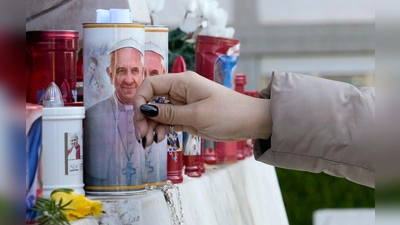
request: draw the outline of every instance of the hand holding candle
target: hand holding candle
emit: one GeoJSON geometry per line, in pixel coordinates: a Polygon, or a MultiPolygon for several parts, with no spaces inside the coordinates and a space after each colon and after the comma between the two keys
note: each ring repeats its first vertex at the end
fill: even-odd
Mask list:
{"type": "MultiPolygon", "coordinates": [[[[176,131],[183,130],[195,135],[211,140],[220,141],[234,141],[247,139],[251,137],[264,138],[268,138],[272,129],[264,129],[267,127],[271,128],[271,117],[269,111],[269,100],[252,98],[238,93],[214,82],[200,76],[193,72],[185,72],[177,74],[169,74],[162,76],[150,77],[145,79],[139,88],[133,102],[136,111],[135,115],[135,126],[138,130],[136,138],[142,138],[146,134],[152,134],[152,129],[156,132],[159,140],[164,139],[169,129],[168,124],[174,124],[176,131]],[[144,114],[140,110],[141,105],[145,105],[156,96],[167,96],[171,104],[151,104],[156,113],[149,116],[144,114]]],[[[150,145],[153,141],[153,135],[146,135],[147,145],[150,145]]]]}

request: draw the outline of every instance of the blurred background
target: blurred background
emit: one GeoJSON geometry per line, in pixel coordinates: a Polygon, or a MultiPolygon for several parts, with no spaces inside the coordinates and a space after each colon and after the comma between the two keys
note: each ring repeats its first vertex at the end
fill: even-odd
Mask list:
{"type": "MultiPolygon", "coordinates": [[[[375,85],[375,9],[373,0],[301,0],[218,0],[220,6],[228,11],[229,15],[228,26],[234,27],[236,31],[234,37],[240,40],[241,46],[237,72],[247,74],[247,82],[246,89],[251,90],[264,88],[269,82],[272,71],[281,71],[302,73],[350,83],[358,87],[375,85]]],[[[332,177],[328,175],[286,170],[277,168],[277,173],[290,224],[295,225],[302,225],[313,224],[313,214],[317,209],[336,208],[375,208],[375,190],[358,185],[343,179],[332,177]]],[[[34,0],[26,2],[26,30],[71,29],[82,30],[82,22],[94,22],[95,13],[93,9],[104,8],[127,8],[132,0],[117,0],[113,1],[99,0],[70,0],[66,1],[58,0],[34,0]]],[[[157,13],[160,23],[170,26],[170,31],[176,29],[184,16],[183,0],[165,0],[165,5],[163,10],[157,13]]],[[[264,187],[267,192],[269,187],[264,187]]]]}
{"type": "MultiPolygon", "coordinates": [[[[300,1],[292,0],[219,0],[220,6],[228,11],[229,15],[228,25],[236,28],[235,37],[241,40],[240,58],[238,62],[238,72],[247,73],[248,77],[247,89],[261,89],[267,85],[272,71],[289,71],[319,76],[351,83],[357,86],[374,86],[375,64],[375,8],[372,0],[354,0],[350,1],[342,0],[304,0],[300,1]]],[[[173,29],[178,27],[183,15],[183,7],[181,13],[176,13],[176,7],[183,0],[167,0],[164,9],[158,13],[159,20],[173,29]]]]}

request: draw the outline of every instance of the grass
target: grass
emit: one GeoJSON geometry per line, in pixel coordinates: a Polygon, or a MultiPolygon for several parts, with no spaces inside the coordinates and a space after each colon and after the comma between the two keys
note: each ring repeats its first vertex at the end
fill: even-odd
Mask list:
{"type": "Polygon", "coordinates": [[[337,178],[323,173],[317,174],[306,172],[289,170],[277,168],[276,169],[288,218],[291,225],[312,225],[312,215],[315,210],[326,208],[375,208],[375,189],[370,188],[360,185],[354,183],[342,178],[337,178]]]}

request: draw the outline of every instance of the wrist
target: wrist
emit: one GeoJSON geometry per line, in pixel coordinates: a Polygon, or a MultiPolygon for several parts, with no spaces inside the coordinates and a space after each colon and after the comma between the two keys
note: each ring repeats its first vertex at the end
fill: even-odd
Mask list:
{"type": "Polygon", "coordinates": [[[250,103],[248,118],[247,128],[249,132],[249,138],[258,139],[269,139],[271,135],[272,131],[272,119],[270,106],[270,100],[266,99],[252,98],[252,101],[248,102],[250,103]]]}

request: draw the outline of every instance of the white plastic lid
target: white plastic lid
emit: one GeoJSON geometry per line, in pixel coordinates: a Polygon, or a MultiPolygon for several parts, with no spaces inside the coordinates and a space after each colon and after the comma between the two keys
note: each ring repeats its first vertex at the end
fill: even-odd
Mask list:
{"type": "Polygon", "coordinates": [[[43,100],[43,107],[63,107],[64,105],[62,94],[58,86],[53,82],[48,86],[48,87],[42,98],[43,100]]]}

